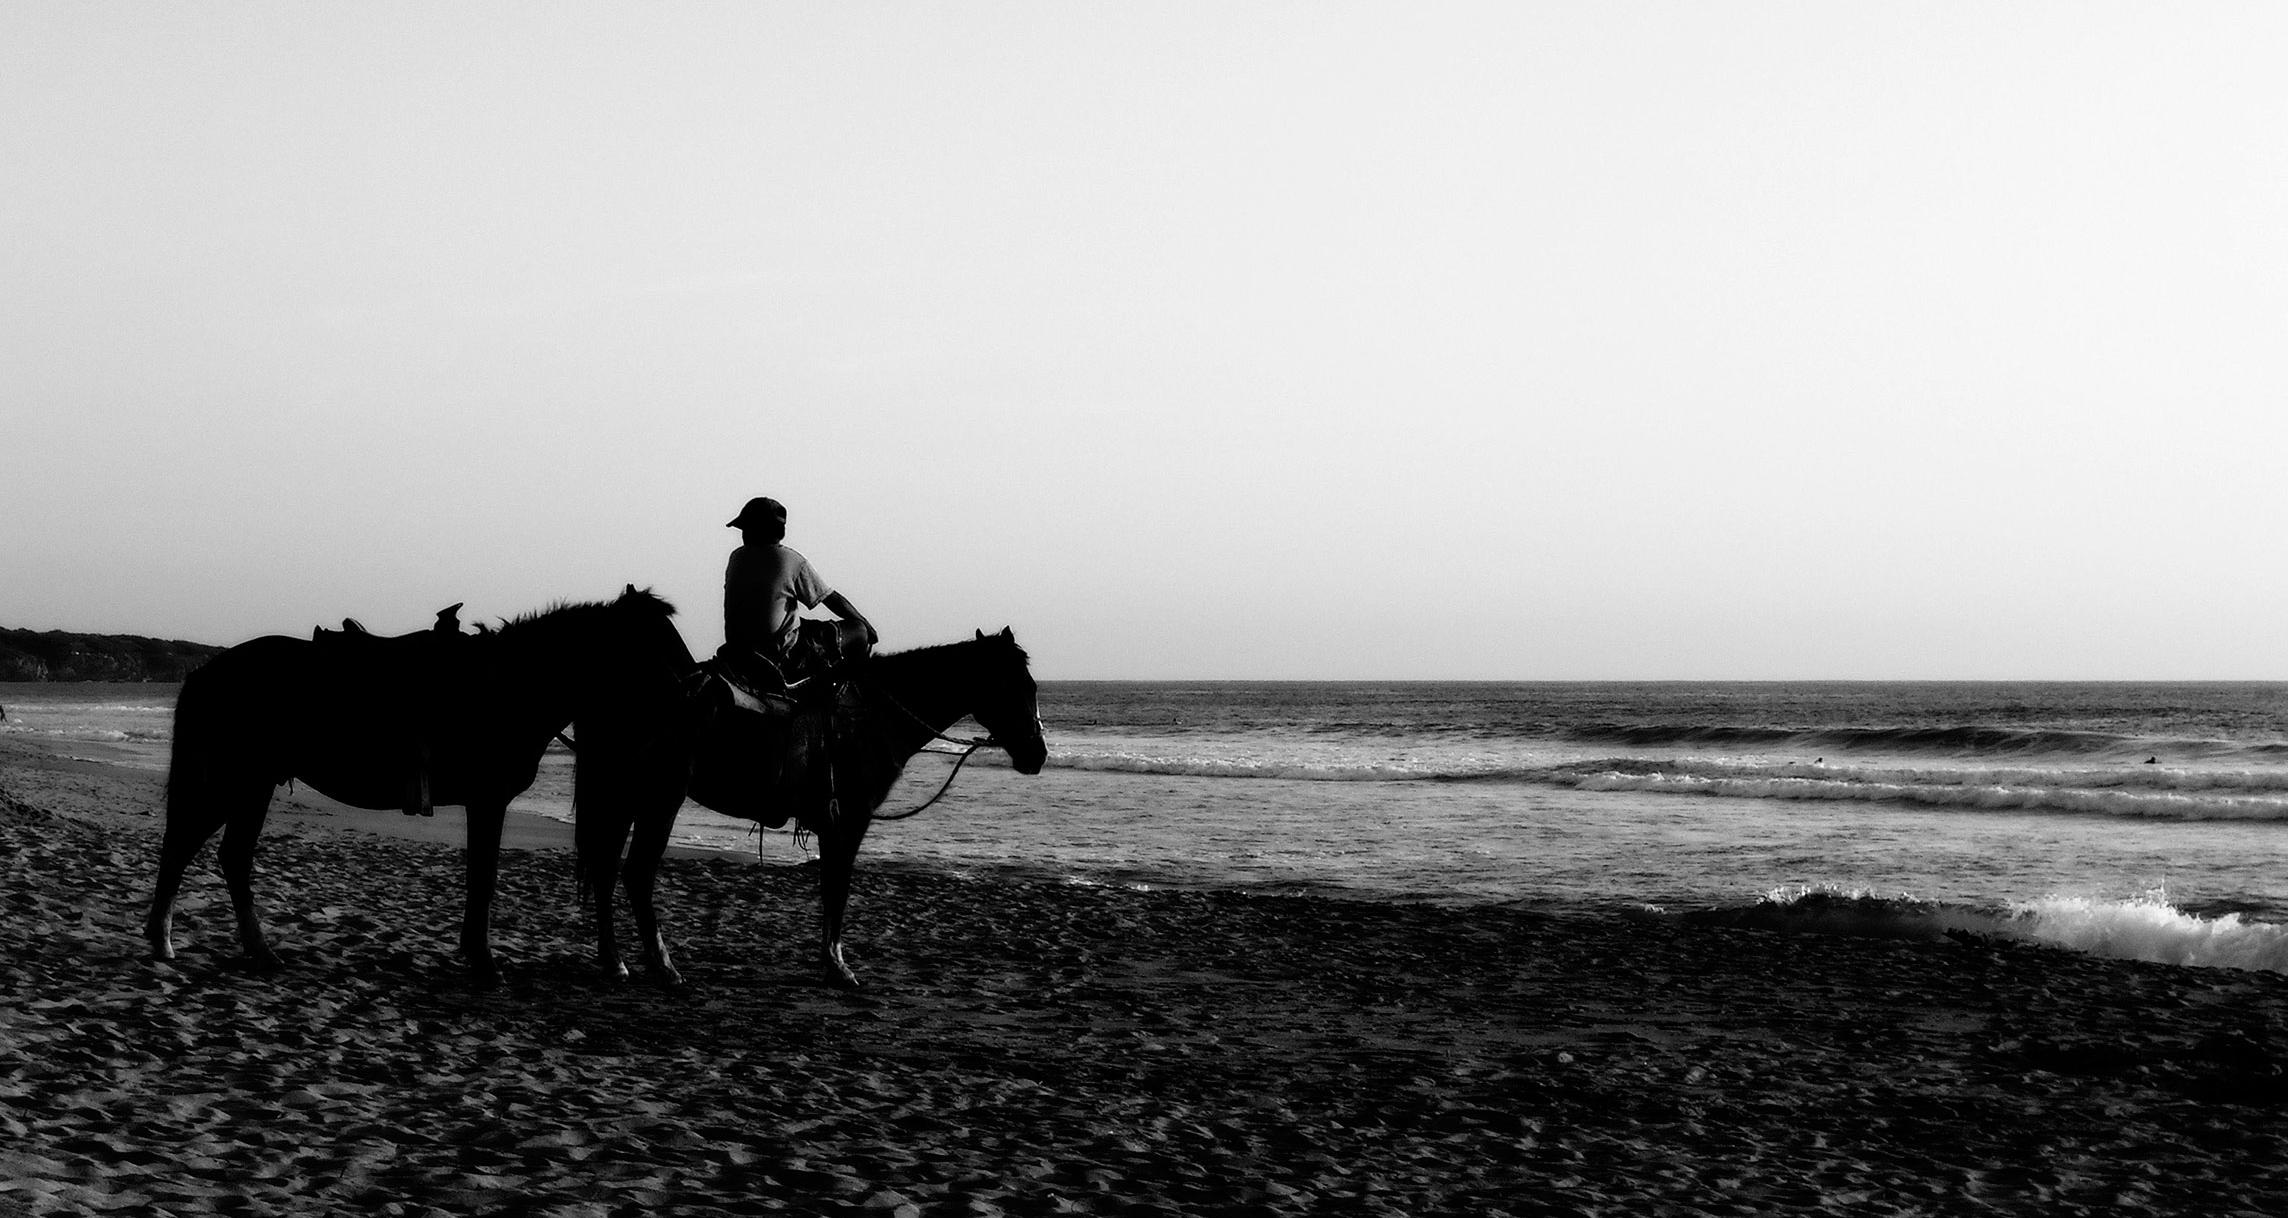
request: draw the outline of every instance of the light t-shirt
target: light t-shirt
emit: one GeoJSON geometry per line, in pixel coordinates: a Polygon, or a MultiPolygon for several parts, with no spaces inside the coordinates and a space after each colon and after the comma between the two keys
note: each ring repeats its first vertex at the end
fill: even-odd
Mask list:
{"type": "Polygon", "coordinates": [[[784,656],[796,633],[796,606],[815,607],[832,592],[801,553],[783,545],[743,545],[731,553],[725,576],[724,613],[726,640],[733,645],[784,656]]]}

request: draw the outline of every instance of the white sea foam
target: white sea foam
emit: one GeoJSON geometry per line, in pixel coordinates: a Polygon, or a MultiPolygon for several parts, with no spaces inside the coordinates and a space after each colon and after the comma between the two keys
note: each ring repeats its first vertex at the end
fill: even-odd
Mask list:
{"type": "Polygon", "coordinates": [[[2187,768],[2137,764],[2123,766],[2055,768],[1963,765],[1945,766],[1890,766],[1713,759],[1687,757],[1633,762],[1618,759],[1601,765],[1649,767],[1676,774],[1716,778],[1754,776],[1913,786],[2024,786],[2179,791],[2288,791],[2288,769],[2187,768]]]}
{"type": "Polygon", "coordinates": [[[1991,910],[1839,886],[1813,885],[1774,889],[1748,908],[1708,911],[1705,919],[1765,929],[1902,938],[1937,938],[1953,931],[2011,939],[2106,957],[2176,965],[2288,972],[2288,925],[2250,920],[2235,912],[2207,918],[2178,909],[2161,889],[2126,898],[2055,895],[1991,910]]]}
{"type": "Polygon", "coordinates": [[[2199,795],[2176,792],[2145,792],[2052,785],[2016,785],[1966,781],[1936,785],[1887,781],[1854,781],[1775,775],[1716,777],[1696,773],[1663,771],[1649,773],[1610,771],[1574,771],[1560,782],[1588,791],[1629,791],[1769,800],[1900,803],[1967,810],[2057,812],[2188,821],[2234,820],[2288,821],[2288,797],[2199,795]]]}
{"type": "Polygon", "coordinates": [[[2237,912],[2209,918],[2187,914],[2157,895],[2133,900],[2100,900],[2076,897],[2051,897],[2025,904],[2006,927],[2016,937],[2098,955],[2168,964],[2288,972],[2288,925],[2245,920],[2237,912]]]}
{"type": "Polygon", "coordinates": [[[1863,887],[1821,884],[1782,886],[1769,891],[1739,921],[1788,929],[1877,935],[1883,937],[1936,938],[1951,930],[1991,934],[1999,930],[1996,917],[1965,906],[1926,901],[1908,894],[1885,896],[1863,887]],[[1772,918],[1757,917],[1758,912],[1773,914],[1772,918]]]}
{"type": "Polygon", "coordinates": [[[1415,781],[1455,776],[1452,767],[1396,760],[1344,762],[1250,756],[1053,749],[1049,764],[1062,768],[1090,771],[1194,777],[1339,782],[1415,781]]]}
{"type": "Polygon", "coordinates": [[[1050,765],[1084,771],[1224,779],[1370,783],[1419,782],[1511,783],[1567,787],[1588,792],[1628,792],[1764,800],[1907,804],[1972,811],[2053,812],[2180,821],[2288,821],[2288,770],[2093,768],[1831,766],[1811,763],[1695,758],[1624,758],[1532,764],[1485,754],[1402,755],[1346,748],[1217,750],[1196,745],[1183,751],[1148,746],[1053,748],[1050,765]]]}

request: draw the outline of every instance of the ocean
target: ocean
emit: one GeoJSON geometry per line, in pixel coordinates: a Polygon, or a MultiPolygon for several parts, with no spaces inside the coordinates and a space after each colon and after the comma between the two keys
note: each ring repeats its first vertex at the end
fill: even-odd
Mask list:
{"type": "MultiPolygon", "coordinates": [[[[969,762],[943,801],[912,819],[876,825],[860,862],[968,875],[1048,878],[1069,883],[1515,906],[1596,916],[1708,918],[1783,929],[1922,935],[1969,932],[2164,963],[2288,970],[2288,683],[1557,683],[1045,682],[1040,694],[1052,756],[1042,775],[1021,777],[990,751],[969,762]]],[[[123,764],[165,768],[174,685],[0,685],[0,733],[22,733],[123,764]]],[[[799,863],[804,843],[686,805],[679,843],[799,863]]],[[[553,752],[516,809],[568,820],[571,758],[553,752]]],[[[919,756],[883,811],[919,806],[945,777],[950,758],[919,756]]]]}

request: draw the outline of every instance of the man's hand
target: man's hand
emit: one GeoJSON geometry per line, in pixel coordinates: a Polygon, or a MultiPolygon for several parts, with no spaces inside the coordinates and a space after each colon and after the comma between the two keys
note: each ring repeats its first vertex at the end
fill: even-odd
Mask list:
{"type": "Polygon", "coordinates": [[[869,646],[879,645],[879,634],[869,620],[852,605],[839,591],[828,593],[821,601],[822,605],[843,620],[864,626],[869,646]]]}

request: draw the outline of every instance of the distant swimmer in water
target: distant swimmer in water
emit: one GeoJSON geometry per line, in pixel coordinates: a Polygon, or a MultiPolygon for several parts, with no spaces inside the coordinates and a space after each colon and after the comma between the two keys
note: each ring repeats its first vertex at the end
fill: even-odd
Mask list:
{"type": "Polygon", "coordinates": [[[2157,756],[2150,756],[2144,764],[2152,765],[2157,763],[2157,756]]]}

